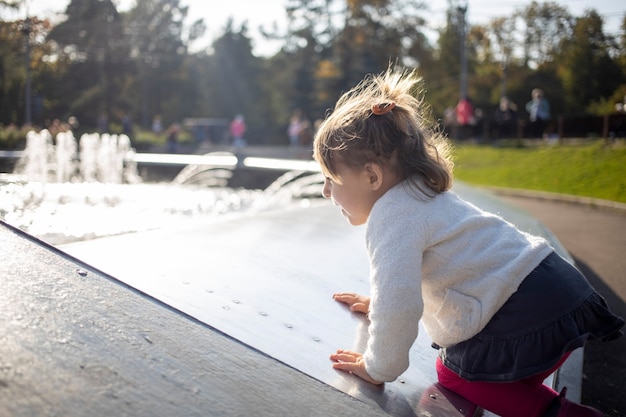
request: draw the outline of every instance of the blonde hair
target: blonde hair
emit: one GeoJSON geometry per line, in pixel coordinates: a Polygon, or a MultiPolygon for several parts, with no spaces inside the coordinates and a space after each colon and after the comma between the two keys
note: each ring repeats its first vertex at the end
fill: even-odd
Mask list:
{"type": "Polygon", "coordinates": [[[362,169],[367,163],[375,162],[388,169],[394,170],[401,179],[419,177],[428,190],[424,189],[416,182],[421,191],[430,196],[449,190],[452,185],[452,165],[449,143],[430,118],[430,108],[423,100],[421,87],[422,81],[415,71],[394,71],[390,68],[386,72],[376,75],[368,75],[355,87],[341,96],[332,112],[319,127],[314,140],[314,158],[321,166],[323,174],[336,179],[338,160],[354,169],[362,169]]]}

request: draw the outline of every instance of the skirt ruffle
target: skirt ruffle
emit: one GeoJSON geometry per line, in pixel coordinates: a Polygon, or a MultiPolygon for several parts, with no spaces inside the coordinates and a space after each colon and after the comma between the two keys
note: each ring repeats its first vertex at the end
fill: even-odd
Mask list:
{"type": "Polygon", "coordinates": [[[621,336],[624,320],[611,312],[604,298],[593,289],[579,272],[564,261],[568,265],[562,265],[559,260],[555,265],[553,260],[553,265],[534,271],[521,285],[517,296],[505,304],[483,331],[466,341],[450,347],[440,349],[440,356],[444,364],[463,378],[470,381],[507,382],[523,379],[547,370],[557,364],[564,354],[583,346],[587,340],[595,340],[608,341],[621,336]],[[554,268],[567,270],[566,278],[560,273],[557,279],[566,280],[565,285],[572,284],[572,278],[579,281],[573,284],[573,290],[551,295],[560,299],[552,303],[548,302],[532,303],[532,298],[525,294],[535,295],[542,291],[555,291],[549,285],[550,277],[544,274],[554,272],[554,268]],[[567,297],[574,301],[567,310],[561,310],[567,303],[567,297]],[[586,297],[580,300],[581,293],[586,297]],[[576,292],[579,299],[575,301],[576,292]]]}

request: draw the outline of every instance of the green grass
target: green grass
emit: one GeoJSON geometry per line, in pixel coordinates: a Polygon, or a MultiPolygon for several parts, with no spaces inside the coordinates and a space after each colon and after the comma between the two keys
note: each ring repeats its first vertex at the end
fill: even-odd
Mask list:
{"type": "Polygon", "coordinates": [[[476,185],[506,187],[550,192],[596,198],[626,203],[626,144],[618,142],[611,144],[599,140],[584,143],[509,147],[484,145],[456,145],[453,153],[455,164],[455,177],[464,182],[476,185]]]}

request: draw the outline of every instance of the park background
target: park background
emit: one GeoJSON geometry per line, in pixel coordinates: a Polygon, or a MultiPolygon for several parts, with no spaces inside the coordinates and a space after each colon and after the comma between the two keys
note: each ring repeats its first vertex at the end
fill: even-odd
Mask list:
{"type": "MultiPolygon", "coordinates": [[[[422,2],[410,0],[284,0],[284,14],[275,18],[284,24],[249,28],[245,10],[225,22],[211,44],[199,49],[196,40],[206,38],[207,24],[203,18],[192,15],[183,0],[141,0],[119,11],[118,1],[70,0],[63,13],[52,16],[24,13],[30,1],[0,1],[0,59],[3,64],[0,97],[0,147],[17,148],[23,145],[23,125],[57,129],[69,121],[76,134],[101,129],[112,133],[121,132],[124,118],[132,123],[132,142],[140,151],[155,142],[165,142],[165,134],[154,135],[150,127],[157,116],[165,128],[199,118],[223,124],[241,113],[247,121],[246,141],[251,145],[280,145],[288,143],[286,130],[293,112],[299,111],[312,126],[331,109],[339,94],[356,84],[366,74],[384,71],[390,63],[418,70],[424,80],[424,96],[437,120],[444,124],[444,114],[466,94],[472,99],[478,119],[472,137],[485,141],[501,137],[493,116],[502,95],[517,105],[518,129],[510,135],[521,137],[528,135],[525,105],[533,88],[541,88],[550,102],[553,116],[546,133],[563,137],[611,137],[624,135],[623,108],[626,91],[626,12],[619,17],[600,14],[591,4],[582,14],[572,16],[566,4],[555,2],[521,2],[508,14],[473,24],[466,16],[473,3],[449,0],[440,25],[433,29],[434,13],[422,2]],[[274,54],[254,54],[260,38],[279,46],[274,54]]],[[[180,141],[194,140],[191,130],[182,131],[180,141]]],[[[221,133],[207,138],[217,143],[229,139],[221,133]]],[[[453,126],[445,125],[452,137],[455,133],[453,126]]]]}

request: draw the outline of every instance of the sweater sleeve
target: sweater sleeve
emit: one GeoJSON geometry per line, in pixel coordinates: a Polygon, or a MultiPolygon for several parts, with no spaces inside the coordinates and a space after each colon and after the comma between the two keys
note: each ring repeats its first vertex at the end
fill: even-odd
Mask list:
{"type": "Polygon", "coordinates": [[[364,357],[367,372],[373,378],[380,381],[393,381],[409,367],[409,352],[418,334],[420,320],[423,310],[421,275],[423,244],[420,239],[424,237],[416,223],[414,213],[403,212],[401,207],[388,206],[378,207],[370,214],[366,236],[370,260],[370,281],[371,289],[369,338],[364,357]]]}

